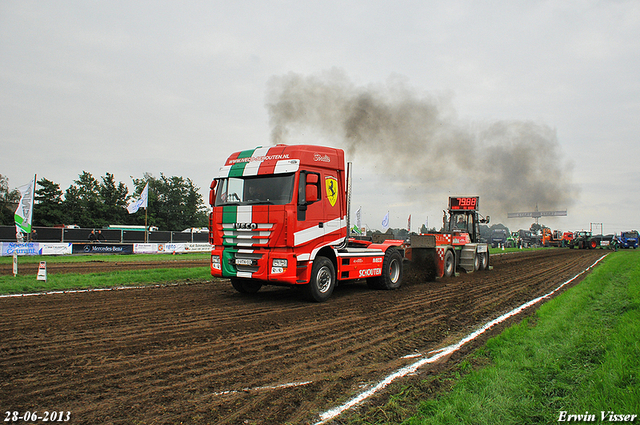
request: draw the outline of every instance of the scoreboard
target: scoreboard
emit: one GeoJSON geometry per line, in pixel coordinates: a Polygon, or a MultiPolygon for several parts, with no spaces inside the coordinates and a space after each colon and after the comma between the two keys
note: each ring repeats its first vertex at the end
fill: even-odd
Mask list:
{"type": "Polygon", "coordinates": [[[479,197],[478,196],[474,197],[449,197],[449,210],[463,210],[474,211],[478,209],[479,197]]]}

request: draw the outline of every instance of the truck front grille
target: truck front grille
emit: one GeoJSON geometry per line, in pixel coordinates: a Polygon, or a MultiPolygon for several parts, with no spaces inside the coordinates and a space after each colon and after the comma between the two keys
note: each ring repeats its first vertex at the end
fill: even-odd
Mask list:
{"type": "Polygon", "coordinates": [[[241,248],[260,247],[267,247],[271,237],[273,224],[266,224],[256,224],[254,228],[236,228],[230,224],[223,224],[223,244],[226,246],[232,246],[241,248]]]}

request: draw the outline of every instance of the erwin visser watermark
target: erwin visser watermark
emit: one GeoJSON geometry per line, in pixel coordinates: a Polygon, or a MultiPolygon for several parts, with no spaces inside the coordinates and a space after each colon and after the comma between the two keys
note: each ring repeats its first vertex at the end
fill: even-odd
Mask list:
{"type": "Polygon", "coordinates": [[[619,414],[612,411],[601,411],[599,416],[595,413],[586,412],[583,414],[570,414],[566,411],[560,411],[558,422],[630,422],[634,422],[638,416],[637,414],[619,414]]]}

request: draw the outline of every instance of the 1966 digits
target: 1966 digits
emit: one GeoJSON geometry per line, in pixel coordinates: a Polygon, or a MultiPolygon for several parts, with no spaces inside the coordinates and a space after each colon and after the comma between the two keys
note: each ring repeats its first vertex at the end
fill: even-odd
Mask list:
{"type": "Polygon", "coordinates": [[[5,411],[4,422],[16,422],[20,421],[29,422],[35,422],[39,421],[46,422],[66,422],[70,420],[71,412],[67,411],[44,411],[42,414],[36,411],[31,412],[27,411],[23,413],[16,411],[5,411]]]}

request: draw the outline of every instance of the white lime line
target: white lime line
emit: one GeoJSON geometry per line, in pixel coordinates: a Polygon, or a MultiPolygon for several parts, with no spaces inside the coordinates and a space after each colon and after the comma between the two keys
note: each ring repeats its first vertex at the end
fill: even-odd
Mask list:
{"type": "Polygon", "coordinates": [[[544,299],[549,297],[566,285],[573,281],[599,263],[599,262],[609,254],[605,254],[590,266],[572,278],[566,281],[552,291],[547,294],[532,300],[489,322],[484,325],[479,329],[473,332],[455,344],[447,346],[440,350],[434,355],[417,361],[396,371],[368,390],[364,391],[342,405],[329,410],[320,415],[320,421],[315,423],[315,425],[323,424],[362,402],[390,384],[397,379],[413,373],[422,366],[432,363],[455,352],[467,343],[473,340],[494,326],[532,306],[544,299]]]}
{"type": "Polygon", "coordinates": [[[313,383],[313,381],[303,381],[301,382],[295,382],[275,385],[269,386],[263,386],[259,387],[245,388],[241,390],[229,390],[217,392],[212,393],[212,395],[223,395],[239,393],[244,392],[250,392],[266,390],[271,390],[278,389],[295,387],[307,385],[313,383]]]}
{"type": "Polygon", "coordinates": [[[140,289],[155,288],[171,286],[177,286],[180,284],[165,284],[161,285],[155,284],[157,285],[131,286],[122,286],[106,288],[94,288],[74,290],[67,290],[47,291],[31,293],[9,294],[4,295],[0,295],[0,298],[14,298],[33,296],[39,296],[60,294],[77,293],[97,292],[108,291],[114,291],[134,289],[140,289]]]}

